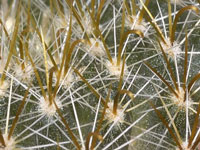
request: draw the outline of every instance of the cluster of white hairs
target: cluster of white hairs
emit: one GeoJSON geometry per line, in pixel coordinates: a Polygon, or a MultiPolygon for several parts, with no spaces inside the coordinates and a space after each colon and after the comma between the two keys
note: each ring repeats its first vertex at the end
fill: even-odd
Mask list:
{"type": "Polygon", "coordinates": [[[200,0],[194,0],[0,0],[0,150],[112,150],[162,150],[166,149],[183,150],[200,150],[200,131],[199,124],[200,104],[199,100],[200,88],[200,63],[199,59],[200,49],[200,0]]]}

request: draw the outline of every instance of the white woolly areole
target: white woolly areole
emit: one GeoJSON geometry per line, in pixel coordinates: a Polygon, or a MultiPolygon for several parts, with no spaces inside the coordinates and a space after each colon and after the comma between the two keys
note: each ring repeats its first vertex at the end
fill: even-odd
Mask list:
{"type": "MultiPolygon", "coordinates": [[[[64,73],[64,69],[63,67],[62,72],[60,76],[60,80],[59,85],[63,84],[62,85],[62,87],[66,89],[67,88],[74,82],[75,82],[77,78],[76,77],[76,76],[72,70],[68,70],[68,72],[65,76],[64,73]]],[[[57,81],[58,72],[54,72],[56,73],[53,73],[53,85],[54,87],[57,81]]],[[[47,60],[48,66],[49,69],[53,67],[53,65],[51,61],[49,60],[47,60]]],[[[58,67],[59,66],[60,66],[59,58],[56,58],[54,59],[58,67]]]]}
{"type": "Polygon", "coordinates": [[[170,40],[169,39],[169,38],[165,40],[166,42],[166,44],[161,41],[160,43],[165,53],[168,54],[169,57],[173,59],[175,59],[175,56],[179,55],[182,51],[181,50],[180,46],[175,40],[174,43],[171,44],[170,40]]]}
{"type": "Polygon", "coordinates": [[[38,36],[33,35],[33,37],[30,37],[29,44],[29,51],[30,55],[34,58],[43,56],[43,49],[42,44],[38,36]]]}
{"type": "Polygon", "coordinates": [[[93,33],[93,29],[94,29],[92,25],[92,20],[91,20],[89,15],[85,15],[83,19],[82,17],[82,23],[84,27],[84,31],[85,30],[87,34],[92,34],[93,33]]]}
{"type": "Polygon", "coordinates": [[[113,108],[114,102],[110,102],[107,104],[109,108],[106,109],[105,118],[107,120],[111,123],[111,122],[115,122],[117,126],[118,123],[123,123],[124,121],[124,113],[122,107],[118,105],[117,110],[117,114],[115,114],[117,115],[113,114],[113,108]]]}
{"type": "Polygon", "coordinates": [[[15,148],[16,144],[15,139],[11,137],[8,141],[8,135],[7,134],[3,134],[4,141],[6,146],[4,148],[3,146],[0,142],[0,150],[17,150],[16,146],[15,148]]]}
{"type": "MultiPolygon", "coordinates": [[[[76,80],[76,78],[72,70],[68,71],[68,72],[65,76],[64,73],[64,69],[62,69],[62,74],[61,72],[60,78],[59,85],[63,85],[61,86],[66,89],[67,88],[76,80]]],[[[56,72],[56,75],[54,72],[53,77],[53,84],[55,87],[56,81],[57,83],[57,78],[58,72],[56,72]]]]}
{"type": "MultiPolygon", "coordinates": [[[[117,58],[113,58],[112,61],[113,59],[113,65],[111,62],[107,60],[106,64],[105,65],[108,70],[109,70],[110,74],[115,76],[120,77],[121,73],[121,69],[122,69],[123,62],[121,60],[119,67],[117,64],[117,58]]],[[[124,65],[124,75],[128,74],[128,69],[125,63],[124,65]]]]}
{"type": "Polygon", "coordinates": [[[19,80],[22,82],[27,83],[29,83],[33,81],[33,78],[32,78],[34,74],[34,70],[30,64],[26,64],[25,62],[25,68],[22,70],[21,64],[17,64],[17,62],[14,66],[14,76],[19,80]]]}
{"type": "MultiPolygon", "coordinates": [[[[50,118],[52,118],[56,113],[56,108],[53,102],[51,103],[53,104],[49,105],[50,103],[48,97],[48,95],[46,100],[45,101],[44,97],[42,97],[40,98],[39,107],[39,111],[46,116],[50,118]]],[[[56,97],[55,100],[54,98],[55,102],[57,105],[59,109],[62,108],[62,104],[56,97]]]]}
{"type": "Polygon", "coordinates": [[[101,57],[105,56],[106,55],[105,51],[103,47],[103,43],[99,40],[97,39],[91,38],[89,39],[90,41],[91,42],[87,41],[86,44],[86,49],[89,53],[90,54],[94,56],[101,57]]]}
{"type": "Polygon", "coordinates": [[[11,17],[7,17],[9,18],[7,19],[5,24],[6,30],[7,30],[9,34],[11,34],[14,27],[15,22],[15,18],[11,17]]]}
{"type": "MultiPolygon", "coordinates": [[[[175,103],[178,107],[185,108],[186,108],[186,101],[184,100],[185,92],[183,88],[181,87],[179,87],[179,91],[175,90],[175,91],[178,95],[178,97],[175,96],[177,95],[172,94],[170,97],[174,104],[175,103]]],[[[190,107],[192,105],[191,100],[192,102],[191,98],[189,98],[188,103],[188,107],[190,107]]]]}
{"type": "MultiPolygon", "coordinates": [[[[73,71],[69,71],[66,75],[67,76],[64,76],[64,72],[63,70],[61,76],[60,80],[60,84],[62,84],[63,88],[68,88],[76,79],[76,78],[73,73],[73,71]]],[[[54,82],[53,80],[54,84],[55,84],[57,80],[58,79],[54,76],[56,75],[54,74],[53,78],[54,82]]]]}
{"type": "Polygon", "coordinates": [[[5,96],[6,92],[9,87],[9,82],[6,80],[5,79],[1,85],[1,81],[0,84],[0,97],[1,97],[5,96]]]}
{"type": "MultiPolygon", "coordinates": [[[[0,61],[0,74],[2,74],[4,70],[7,60],[6,61],[5,56],[1,58],[0,61]]],[[[7,70],[8,70],[8,69],[7,68],[7,70]]]]}
{"type": "Polygon", "coordinates": [[[141,23],[139,23],[137,18],[135,17],[137,16],[132,16],[128,15],[130,16],[125,17],[125,25],[129,27],[131,29],[133,29],[141,31],[143,34],[147,29],[147,23],[143,20],[142,19],[141,23]]]}

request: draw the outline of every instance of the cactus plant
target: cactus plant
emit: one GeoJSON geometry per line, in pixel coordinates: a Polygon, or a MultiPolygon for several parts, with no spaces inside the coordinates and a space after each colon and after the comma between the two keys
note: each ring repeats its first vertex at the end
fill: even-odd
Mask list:
{"type": "Polygon", "coordinates": [[[196,0],[106,0],[1,0],[0,5],[0,40],[0,149],[5,150],[23,149],[30,150],[34,149],[49,150],[71,149],[86,150],[107,150],[111,149],[144,150],[152,149],[159,150],[165,149],[184,150],[198,150],[200,138],[199,117],[200,110],[199,95],[199,41],[199,26],[200,22],[199,9],[200,2],[196,0]]]}

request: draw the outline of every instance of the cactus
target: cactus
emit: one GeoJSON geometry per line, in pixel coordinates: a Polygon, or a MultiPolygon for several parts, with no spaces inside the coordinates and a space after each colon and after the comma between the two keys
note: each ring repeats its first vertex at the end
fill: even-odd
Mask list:
{"type": "Polygon", "coordinates": [[[164,149],[185,150],[200,150],[199,121],[200,106],[199,99],[199,80],[200,76],[199,69],[199,26],[200,22],[199,11],[200,2],[196,0],[157,0],[153,1],[147,0],[53,0],[1,0],[0,5],[0,37],[1,41],[0,52],[0,150],[24,149],[59,150],[75,149],[80,150],[107,150],[111,149],[122,150],[147,150],[151,149],[160,150],[164,149]]]}

